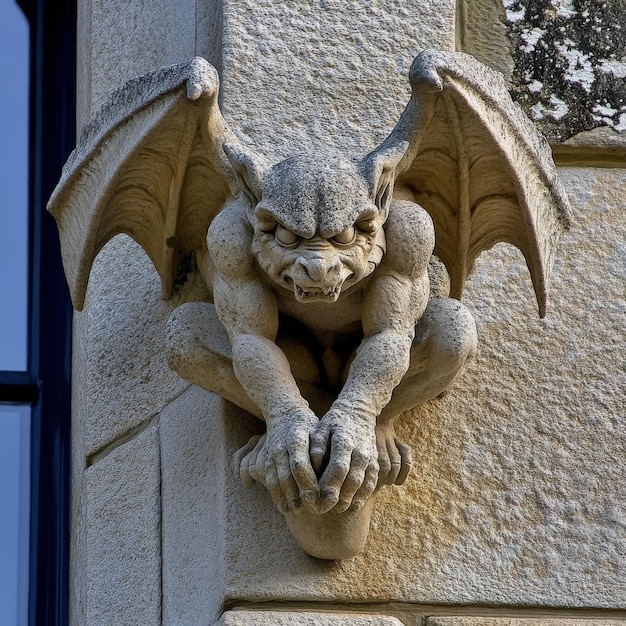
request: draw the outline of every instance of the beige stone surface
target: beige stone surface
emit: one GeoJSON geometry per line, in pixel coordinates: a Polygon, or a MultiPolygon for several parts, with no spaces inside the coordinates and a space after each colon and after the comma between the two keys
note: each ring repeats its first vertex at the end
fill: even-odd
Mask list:
{"type": "Polygon", "coordinates": [[[104,624],[159,624],[161,614],[161,547],[159,446],[157,426],[151,426],[130,441],[118,447],[97,463],[87,469],[84,482],[85,498],[85,576],[85,614],[75,622],[87,626],[100,626],[104,624]]]}
{"type": "Polygon", "coordinates": [[[574,162],[592,165],[621,167],[626,161],[626,133],[616,133],[612,128],[603,127],[576,134],[557,146],[553,147],[556,162],[574,162]]]}
{"type": "Polygon", "coordinates": [[[69,590],[70,624],[83,624],[86,608],[86,599],[85,595],[87,574],[86,569],[85,497],[84,482],[85,478],[84,427],[88,413],[89,402],[87,394],[87,378],[85,365],[87,358],[87,341],[82,340],[85,336],[86,316],[81,319],[74,319],[72,329],[73,342],[72,357],[72,417],[71,440],[71,478],[70,482],[71,494],[70,563],[70,578],[73,582],[69,590]]]}
{"type": "Polygon", "coordinates": [[[206,59],[215,67],[221,70],[222,62],[222,4],[221,0],[196,0],[196,11],[195,20],[196,24],[195,41],[195,54],[206,59]]]}
{"type": "Polygon", "coordinates": [[[162,471],[163,609],[162,619],[164,625],[205,626],[214,622],[219,616],[223,594],[224,535],[227,531],[225,512],[224,481],[229,468],[223,445],[222,402],[220,398],[197,387],[192,387],[164,410],[160,417],[161,457],[162,471]]]}
{"type": "Polygon", "coordinates": [[[342,613],[295,611],[262,611],[232,610],[223,614],[215,626],[401,626],[401,622],[393,617],[381,615],[370,615],[355,613],[342,613]]]}
{"type": "Polygon", "coordinates": [[[619,626],[624,623],[624,620],[611,619],[594,619],[567,617],[471,617],[464,615],[456,615],[454,616],[444,616],[430,617],[426,618],[426,626],[619,626]]]}
{"type": "Polygon", "coordinates": [[[78,92],[79,127],[88,121],[111,93],[126,81],[145,72],[171,64],[189,61],[195,54],[196,0],[181,0],[174,3],[163,0],[152,0],[148,2],[129,2],[125,0],[85,0],[80,2],[78,31],[80,42],[78,92]]]}
{"type": "Polygon", "coordinates": [[[455,4],[454,0],[409,1],[379,0],[372,2],[361,0],[299,0],[288,2],[275,2],[251,0],[225,0],[223,4],[222,90],[225,116],[264,153],[283,152],[290,145],[306,145],[309,149],[321,141],[333,147],[348,148],[364,153],[383,140],[402,111],[410,93],[406,80],[411,61],[419,51],[429,47],[454,51],[454,28],[455,4]]]}
{"type": "Polygon", "coordinates": [[[194,299],[205,297],[203,287],[190,285],[190,289],[168,301],[161,300],[161,285],[157,274],[149,259],[137,245],[123,235],[112,240],[103,250],[95,262],[88,291],[85,312],[75,314],[81,321],[81,329],[75,340],[87,343],[86,357],[80,366],[84,369],[87,401],[83,418],[83,450],[74,452],[88,457],[100,451],[117,439],[155,415],[189,385],[168,367],[165,355],[165,321],[182,297],[194,299]]]}
{"type": "Polygon", "coordinates": [[[504,75],[507,81],[511,80],[514,67],[514,62],[511,55],[510,43],[507,39],[507,34],[504,3],[500,0],[462,0],[458,3],[457,34],[459,49],[472,55],[504,75]]]}

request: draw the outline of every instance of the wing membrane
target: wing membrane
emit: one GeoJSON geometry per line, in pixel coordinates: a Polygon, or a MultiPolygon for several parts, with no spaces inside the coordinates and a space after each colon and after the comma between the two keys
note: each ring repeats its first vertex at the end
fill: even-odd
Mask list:
{"type": "Polygon", "coordinates": [[[74,306],[82,310],[89,275],[94,259],[103,246],[115,235],[125,233],[139,243],[148,255],[161,277],[164,297],[170,297],[175,278],[184,259],[192,252],[206,247],[205,236],[210,222],[223,205],[234,179],[231,168],[221,148],[223,141],[238,142],[223,120],[217,104],[218,74],[205,60],[197,58],[190,64],[172,66],[130,81],[107,102],[91,124],[87,127],[64,169],[62,178],[47,207],[57,220],[61,237],[63,261],[74,306]]]}
{"type": "Polygon", "coordinates": [[[522,112],[511,100],[501,77],[467,55],[426,51],[417,57],[411,69],[412,98],[394,131],[379,149],[407,142],[409,147],[396,170],[396,185],[411,188],[416,200],[432,215],[436,232],[436,253],[447,267],[451,281],[451,296],[461,298],[466,277],[478,255],[499,242],[511,243],[522,251],[530,272],[541,316],[545,316],[555,246],[561,233],[569,224],[569,206],[555,169],[548,144],[522,112]]]}

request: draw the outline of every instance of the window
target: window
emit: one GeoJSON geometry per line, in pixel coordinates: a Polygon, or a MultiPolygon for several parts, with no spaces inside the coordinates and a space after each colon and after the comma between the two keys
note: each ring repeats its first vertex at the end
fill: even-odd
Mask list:
{"type": "Polygon", "coordinates": [[[55,223],[45,212],[45,204],[60,175],[61,167],[74,145],[75,93],[75,0],[18,0],[18,5],[3,2],[0,11],[3,50],[3,80],[14,75],[16,83],[4,83],[0,180],[3,190],[0,207],[0,348],[0,503],[4,528],[0,528],[0,590],[0,613],[5,623],[53,626],[67,624],[69,533],[69,496],[70,346],[71,308],[62,270],[55,223]]]}
{"type": "MultiPolygon", "coordinates": [[[[28,213],[29,31],[25,16],[16,4],[2,3],[0,7],[0,69],[4,81],[2,113],[0,117],[0,136],[4,138],[0,148],[0,255],[0,283],[3,287],[0,302],[0,371],[7,372],[0,380],[12,377],[15,383],[21,377],[25,382],[28,365],[27,323],[28,319],[28,213]]],[[[0,408],[0,509],[3,513],[0,520],[0,612],[8,624],[26,625],[28,617],[28,572],[30,468],[30,405],[1,403],[0,408]]]]}
{"type": "Polygon", "coordinates": [[[28,255],[28,90],[28,26],[25,18],[18,6],[9,2],[0,4],[0,70],[3,77],[2,115],[0,119],[0,135],[3,139],[0,149],[0,187],[2,194],[0,201],[0,283],[3,287],[0,309],[0,370],[27,371],[27,289],[28,255]]]}
{"type": "Polygon", "coordinates": [[[28,614],[28,553],[30,452],[30,408],[26,406],[13,406],[0,404],[0,509],[3,513],[0,519],[0,586],[0,613],[8,624],[26,625],[28,614]]]}

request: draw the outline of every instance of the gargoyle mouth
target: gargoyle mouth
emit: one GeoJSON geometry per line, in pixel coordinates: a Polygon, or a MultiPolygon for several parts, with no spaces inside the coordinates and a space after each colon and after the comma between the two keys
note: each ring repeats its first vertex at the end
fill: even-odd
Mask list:
{"type": "Polygon", "coordinates": [[[301,302],[322,301],[329,302],[336,302],[339,297],[341,289],[341,284],[330,286],[308,286],[304,287],[294,283],[294,292],[298,301],[301,302]]]}

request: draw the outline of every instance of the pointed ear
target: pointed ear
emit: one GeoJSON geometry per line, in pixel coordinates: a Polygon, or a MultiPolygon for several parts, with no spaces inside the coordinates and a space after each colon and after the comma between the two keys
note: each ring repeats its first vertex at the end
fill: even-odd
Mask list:
{"type": "Polygon", "coordinates": [[[223,149],[235,171],[239,185],[244,194],[248,197],[254,206],[260,201],[263,184],[263,180],[268,169],[267,164],[258,156],[249,152],[244,152],[241,147],[225,143],[223,149]]]}
{"type": "Polygon", "coordinates": [[[392,197],[396,167],[409,148],[408,142],[403,141],[393,146],[387,147],[383,144],[363,158],[360,163],[360,167],[366,180],[369,184],[371,197],[379,210],[387,214],[392,197]]]}

